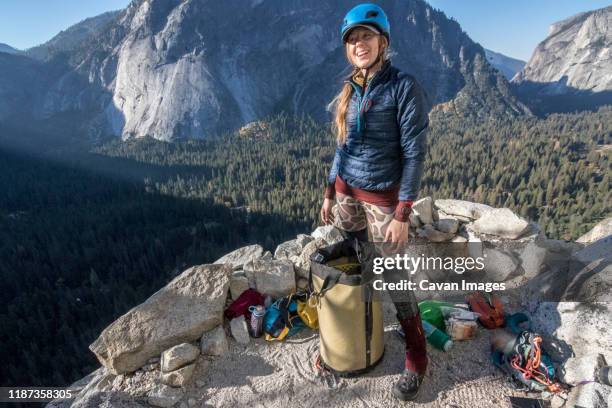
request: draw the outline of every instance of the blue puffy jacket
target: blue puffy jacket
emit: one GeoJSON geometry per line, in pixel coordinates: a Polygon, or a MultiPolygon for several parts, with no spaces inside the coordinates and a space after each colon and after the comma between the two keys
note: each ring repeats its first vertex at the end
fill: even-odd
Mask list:
{"type": "Polygon", "coordinates": [[[400,182],[399,201],[416,200],[418,194],[426,150],[426,136],[428,125],[429,104],[423,90],[412,76],[398,70],[387,60],[367,85],[365,95],[362,95],[362,88],[351,78],[346,80],[355,88],[346,115],[347,133],[346,143],[337,147],[332,167],[327,182],[333,184],[338,174],[349,186],[371,191],[386,190],[400,182]]]}

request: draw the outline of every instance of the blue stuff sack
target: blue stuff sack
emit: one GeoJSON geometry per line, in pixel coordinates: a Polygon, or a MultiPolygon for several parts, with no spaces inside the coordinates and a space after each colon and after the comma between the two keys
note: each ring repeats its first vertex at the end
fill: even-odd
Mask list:
{"type": "Polygon", "coordinates": [[[291,296],[279,299],[268,308],[264,317],[263,327],[266,334],[265,338],[269,341],[280,341],[295,334],[305,326],[297,312],[297,301],[291,296]]]}

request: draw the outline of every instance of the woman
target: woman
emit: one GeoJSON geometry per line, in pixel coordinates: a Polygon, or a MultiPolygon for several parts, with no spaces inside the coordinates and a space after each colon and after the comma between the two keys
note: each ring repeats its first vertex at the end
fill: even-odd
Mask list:
{"type": "MultiPolygon", "coordinates": [[[[423,91],[413,77],[390,65],[388,54],[390,37],[388,20],[383,10],[375,4],[361,4],[350,10],[343,21],[341,31],[347,58],[354,70],[333,102],[335,114],[334,127],[338,144],[329,177],[320,214],[324,224],[335,223],[338,227],[364,239],[368,233],[372,241],[402,243],[408,240],[408,219],[413,201],[417,198],[425,153],[425,137],[428,124],[428,108],[423,91]],[[332,215],[333,199],[337,200],[337,212],[332,215]]],[[[399,400],[412,400],[416,397],[427,367],[425,338],[414,293],[402,294],[403,300],[391,293],[406,340],[405,369],[400,379],[393,387],[393,393],[399,400]]]]}

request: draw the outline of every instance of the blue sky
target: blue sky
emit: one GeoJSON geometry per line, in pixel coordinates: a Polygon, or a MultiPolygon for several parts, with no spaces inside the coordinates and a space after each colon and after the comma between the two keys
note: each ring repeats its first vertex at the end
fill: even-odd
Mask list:
{"type": "MultiPolygon", "coordinates": [[[[600,8],[612,4],[611,0],[427,0],[431,5],[457,20],[470,37],[485,47],[519,59],[528,60],[537,43],[546,37],[549,24],[580,12],[600,8]]],[[[130,0],[0,0],[0,41],[20,49],[24,49],[44,42],[60,31],[81,20],[108,11],[124,8],[130,0]]]]}

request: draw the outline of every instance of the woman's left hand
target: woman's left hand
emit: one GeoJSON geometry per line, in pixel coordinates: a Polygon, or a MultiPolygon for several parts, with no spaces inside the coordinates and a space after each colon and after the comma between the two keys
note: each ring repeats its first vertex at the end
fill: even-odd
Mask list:
{"type": "Polygon", "coordinates": [[[386,231],[385,238],[384,242],[392,242],[397,243],[398,249],[400,245],[408,241],[409,222],[401,222],[395,219],[393,219],[390,223],[386,231]]]}

